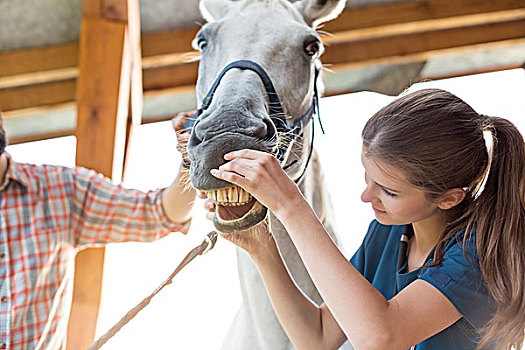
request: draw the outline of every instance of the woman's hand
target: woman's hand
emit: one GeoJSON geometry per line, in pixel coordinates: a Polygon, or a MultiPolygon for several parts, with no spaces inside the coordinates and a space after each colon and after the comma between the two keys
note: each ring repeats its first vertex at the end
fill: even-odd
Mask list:
{"type": "Polygon", "coordinates": [[[296,185],[288,176],[281,167],[277,159],[273,156],[267,153],[248,149],[228,153],[224,157],[228,162],[216,169],[211,170],[211,174],[216,177],[238,185],[250,193],[279,218],[281,213],[294,208],[297,201],[304,201],[303,197],[296,185]]]}
{"type": "MultiPolygon", "coordinates": [[[[275,246],[273,237],[269,231],[267,219],[249,230],[235,232],[226,234],[217,231],[222,237],[243,249],[249,253],[254,258],[267,251],[268,246],[275,246]]],[[[206,199],[204,203],[204,207],[206,211],[206,218],[212,222],[215,212],[215,203],[207,198],[205,194],[199,192],[199,198],[206,199]]]]}
{"type": "Polygon", "coordinates": [[[204,208],[206,211],[206,212],[205,216],[207,220],[213,221],[215,210],[215,206],[214,202],[209,199],[207,199],[207,197],[204,193],[199,191],[198,193],[198,197],[202,199],[205,199],[204,204],[204,208]]]}
{"type": "Polygon", "coordinates": [[[268,218],[248,230],[234,232],[226,234],[218,232],[223,238],[243,249],[256,261],[265,256],[271,251],[276,251],[276,247],[274,239],[269,230],[268,218]]]}

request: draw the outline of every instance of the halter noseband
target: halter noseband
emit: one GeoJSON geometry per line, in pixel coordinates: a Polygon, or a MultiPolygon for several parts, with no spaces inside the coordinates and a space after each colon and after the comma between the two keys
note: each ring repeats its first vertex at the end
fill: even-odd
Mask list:
{"type": "MultiPolygon", "coordinates": [[[[268,100],[269,116],[275,125],[277,132],[284,133],[291,133],[294,140],[303,134],[303,122],[309,120],[317,110],[320,125],[323,132],[324,133],[320,119],[319,112],[317,85],[317,80],[319,73],[319,69],[315,67],[314,84],[314,95],[311,105],[304,115],[300,118],[291,126],[286,122],[286,118],[283,107],[272,82],[269,76],[266,72],[260,65],[253,61],[247,60],[240,60],[229,63],[221,72],[202,101],[201,108],[197,110],[196,114],[185,121],[183,125],[187,129],[191,130],[200,115],[210,106],[215,92],[225,74],[231,69],[236,68],[244,70],[248,69],[256,73],[260,78],[264,86],[268,96],[268,100]]],[[[294,181],[298,182],[302,179],[312,155],[313,143],[313,134],[312,136],[312,143],[306,164],[300,177],[294,181]]],[[[282,164],[286,149],[279,147],[277,158],[282,164]]],[[[282,166],[285,171],[299,161],[295,160],[289,164],[282,166]]],[[[313,123],[312,125],[312,133],[313,131],[313,123]]]]}

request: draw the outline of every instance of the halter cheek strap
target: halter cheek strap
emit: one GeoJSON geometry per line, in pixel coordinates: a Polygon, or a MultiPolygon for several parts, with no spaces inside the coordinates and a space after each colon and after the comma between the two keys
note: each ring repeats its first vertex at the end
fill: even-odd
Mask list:
{"type": "MultiPolygon", "coordinates": [[[[230,63],[223,69],[214,82],[207,94],[202,101],[201,108],[197,110],[196,114],[185,121],[183,125],[187,129],[191,130],[200,115],[210,106],[215,92],[225,74],[231,69],[235,68],[245,70],[250,70],[256,73],[260,78],[266,90],[269,102],[268,106],[270,118],[275,125],[278,133],[291,133],[294,140],[303,134],[303,122],[308,121],[316,111],[318,116],[321,129],[324,133],[321,122],[319,112],[317,85],[317,79],[319,74],[319,70],[316,66],[314,78],[314,96],[311,105],[304,115],[300,118],[291,126],[287,124],[283,107],[273,84],[269,76],[266,72],[260,65],[253,61],[247,60],[239,60],[230,63]]],[[[286,149],[279,148],[277,157],[280,162],[283,162],[286,149]]],[[[312,147],[311,147],[307,162],[302,174],[295,182],[299,182],[302,177],[311,158],[312,152],[312,147]]],[[[285,170],[298,162],[297,160],[282,167],[285,170]]],[[[312,146],[313,146],[313,134],[312,136],[312,146]]]]}

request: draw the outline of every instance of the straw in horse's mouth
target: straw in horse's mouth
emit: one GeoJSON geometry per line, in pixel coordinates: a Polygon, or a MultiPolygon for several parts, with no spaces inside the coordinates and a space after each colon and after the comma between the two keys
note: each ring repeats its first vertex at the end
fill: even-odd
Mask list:
{"type": "Polygon", "coordinates": [[[228,188],[210,191],[204,191],[207,197],[216,204],[216,212],[218,219],[224,223],[235,221],[243,218],[255,208],[259,203],[247,192],[243,189],[237,186],[233,186],[228,188]]]}

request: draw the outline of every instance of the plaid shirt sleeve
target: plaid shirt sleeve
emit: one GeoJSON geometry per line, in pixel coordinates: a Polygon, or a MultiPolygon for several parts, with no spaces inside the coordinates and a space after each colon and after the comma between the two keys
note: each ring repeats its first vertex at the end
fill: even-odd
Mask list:
{"type": "Polygon", "coordinates": [[[171,222],[166,216],[163,209],[161,199],[162,190],[143,192],[116,185],[102,175],[87,169],[78,167],[72,169],[72,228],[74,244],[78,246],[94,245],[115,242],[140,241],[152,241],[163,237],[169,233],[175,231],[187,233],[190,221],[180,224],[171,222]]]}

